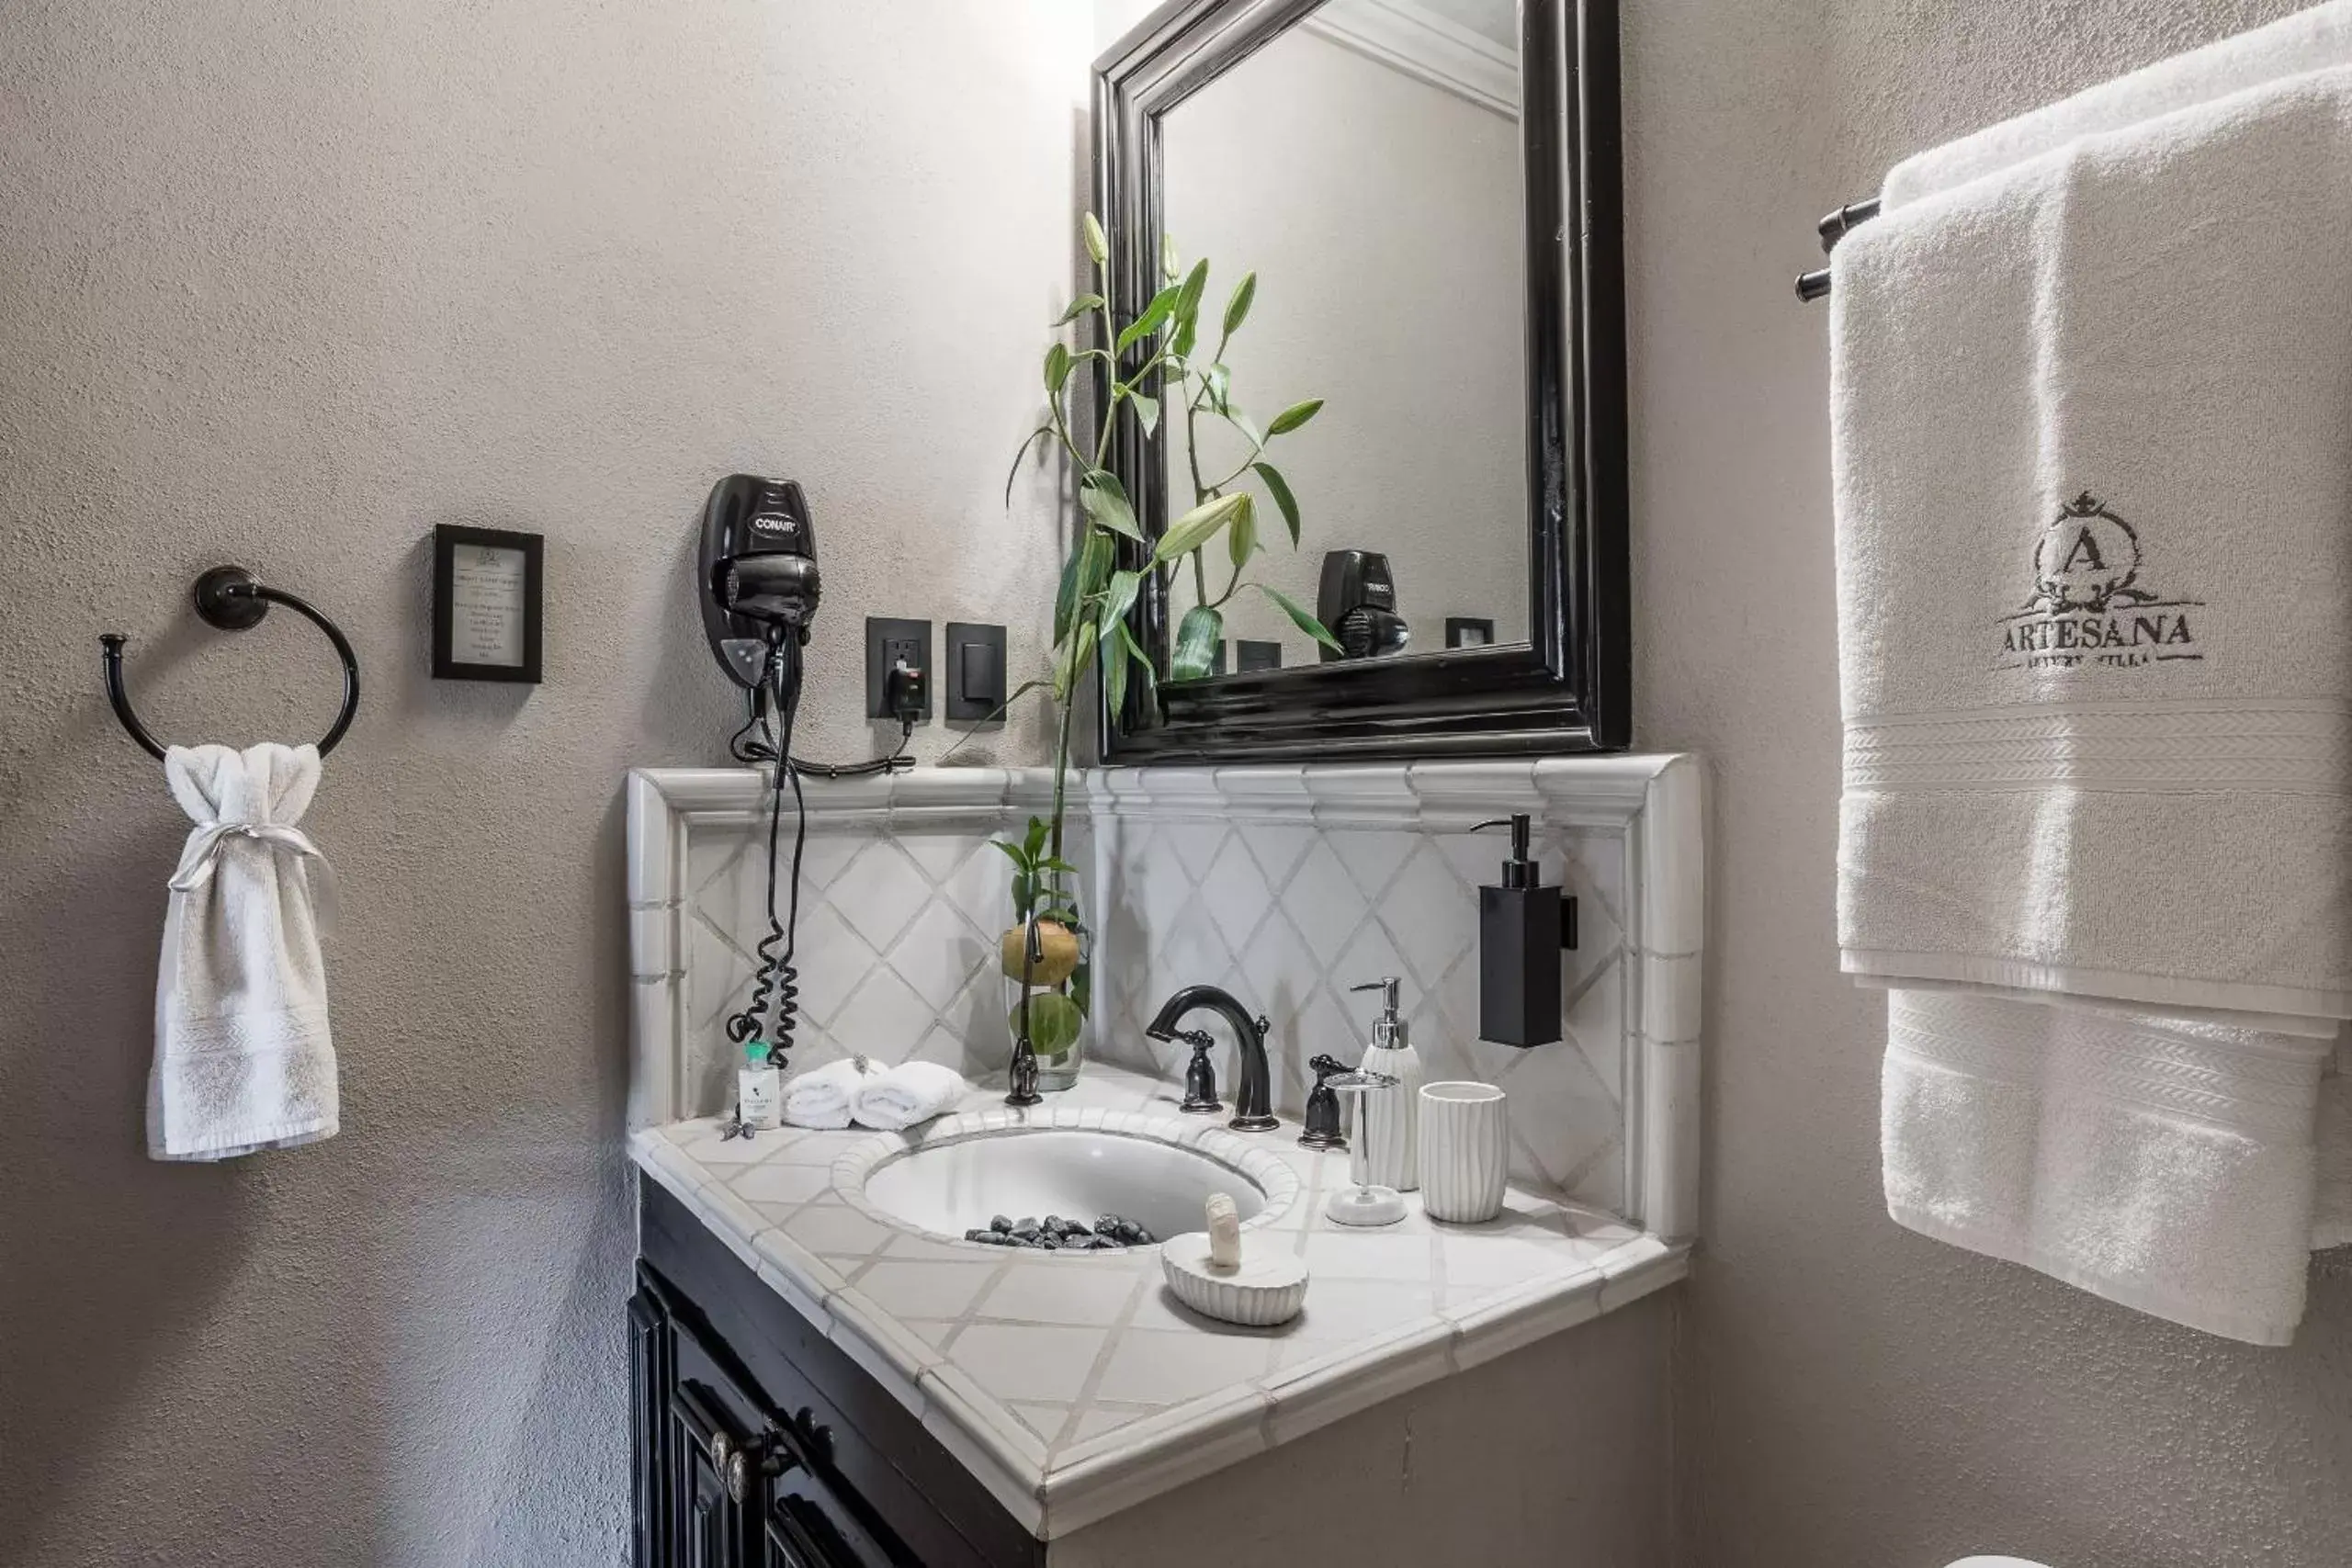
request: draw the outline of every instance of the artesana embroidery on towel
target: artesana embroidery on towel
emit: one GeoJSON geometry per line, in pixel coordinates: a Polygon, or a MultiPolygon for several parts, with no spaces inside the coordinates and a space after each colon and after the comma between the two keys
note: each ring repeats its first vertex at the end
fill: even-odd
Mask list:
{"type": "Polygon", "coordinates": [[[2033,592],[2020,611],[2001,619],[2002,645],[1995,669],[2101,667],[2125,669],[2203,658],[2185,610],[2202,607],[2203,601],[2164,598],[2137,583],[2143,562],[2138,530],[2086,490],[2062,509],[2037,538],[2032,553],[2033,592]]]}

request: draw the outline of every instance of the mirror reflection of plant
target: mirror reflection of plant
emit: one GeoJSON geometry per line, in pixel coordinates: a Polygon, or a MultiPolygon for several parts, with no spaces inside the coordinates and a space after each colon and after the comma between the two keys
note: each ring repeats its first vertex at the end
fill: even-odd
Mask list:
{"type": "MultiPolygon", "coordinates": [[[[1253,477],[1274,504],[1295,551],[1301,540],[1297,502],[1283,475],[1265,456],[1272,440],[1305,426],[1324,407],[1322,398],[1307,399],[1286,407],[1261,429],[1233,402],[1227,352],[1255,300],[1256,274],[1245,273],[1223,310],[1216,347],[1204,359],[1196,355],[1199,303],[1210,270],[1203,257],[1180,284],[1176,325],[1171,336],[1170,369],[1184,401],[1186,456],[1197,518],[1232,493],[1244,499],[1224,527],[1230,571],[1223,593],[1210,598],[1204,554],[1216,528],[1210,526],[1200,544],[1170,551],[1170,558],[1190,555],[1195,603],[1182,620],[1170,660],[1170,679],[1196,679],[1208,673],[1223,631],[1223,607],[1244,587],[1255,587],[1311,637],[1337,650],[1339,643],[1316,617],[1290,597],[1264,582],[1243,582],[1242,574],[1253,556],[1261,551],[1255,498],[1230,488],[1253,477]],[[1224,422],[1248,443],[1248,454],[1233,469],[1213,482],[1204,479],[1198,423],[1204,412],[1224,422]]],[[[1172,278],[1177,264],[1172,246],[1163,246],[1163,273],[1172,278]]]]}

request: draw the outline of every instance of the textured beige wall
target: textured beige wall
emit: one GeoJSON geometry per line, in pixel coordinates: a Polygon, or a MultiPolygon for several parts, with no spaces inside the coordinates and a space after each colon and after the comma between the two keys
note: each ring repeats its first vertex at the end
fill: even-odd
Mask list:
{"type": "Polygon", "coordinates": [[[2293,9],[2284,2],[1826,0],[1630,0],[1626,6],[1639,738],[1712,755],[1706,1231],[1687,1300],[1690,1352],[1677,1436],[1696,1564],[1718,1568],[1932,1568],[1973,1551],[2007,1551],[2068,1568],[2352,1562],[2352,1284],[2320,1278],[2297,1346],[2284,1352],[2241,1348],[2138,1316],[2025,1271],[1937,1245],[1894,1227],[1879,1201],[1875,1104],[1883,1006],[1838,976],[1832,937],[1834,820],[1838,775],[1823,313],[1790,298],[1789,275],[1815,262],[1812,221],[1834,204],[1869,192],[1893,159],[2137,65],[2293,9]]]}
{"type": "MultiPolygon", "coordinates": [[[[1016,662],[1035,651],[1057,551],[1042,479],[1002,510],[1003,467],[1031,421],[1043,324],[1068,295],[1091,15],[1077,2],[594,6],[543,0],[171,5],[127,0],[10,0],[0,17],[0,544],[16,592],[0,622],[0,1110],[7,1127],[0,1208],[0,1561],[22,1566],[125,1562],[563,1565],[618,1562],[627,1506],[620,1303],[632,1242],[619,1143],[624,1055],[619,784],[629,764],[717,761],[735,712],[690,618],[690,532],[708,485],[737,468],[801,476],[818,514],[828,578],[806,749],[863,755],[856,627],[867,611],[1012,620],[1016,662]],[[167,739],[312,738],[336,690],[323,644],[291,615],[234,638],[201,626],[185,605],[195,572],[241,559],[336,615],[364,661],[367,705],[328,769],[310,825],[342,873],[343,924],[329,952],[346,1130],[323,1145],[214,1168],[150,1165],[139,1132],[162,887],[187,824],[101,697],[96,634],[127,630],[141,709],[167,739]],[[526,692],[427,679],[425,538],[440,522],[526,528],[548,536],[547,683],[526,692]]],[[[1036,761],[1036,735],[1017,726],[1003,754],[1036,761]]]]}

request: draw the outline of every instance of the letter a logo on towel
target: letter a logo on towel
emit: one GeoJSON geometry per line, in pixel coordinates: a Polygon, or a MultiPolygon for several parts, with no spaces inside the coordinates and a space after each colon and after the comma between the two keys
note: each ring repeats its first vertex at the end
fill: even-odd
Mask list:
{"type": "Polygon", "coordinates": [[[2086,490],[2060,511],[2040,534],[2031,553],[2032,592],[2019,611],[2000,619],[2002,639],[1995,669],[2135,669],[2166,661],[2203,660],[2186,611],[2201,607],[2203,601],[2165,598],[2139,583],[2143,557],[2139,531],[2086,490]]]}

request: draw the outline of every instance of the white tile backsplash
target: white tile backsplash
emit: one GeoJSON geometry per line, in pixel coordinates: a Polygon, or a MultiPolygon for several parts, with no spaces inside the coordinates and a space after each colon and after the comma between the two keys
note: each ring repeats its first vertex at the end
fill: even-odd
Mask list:
{"type": "MultiPolygon", "coordinates": [[[[1669,1066],[1685,1077],[1697,1031],[1699,852],[1694,772],[1672,759],[1597,758],[1521,762],[1092,771],[1072,781],[1067,857],[1080,866],[1096,931],[1093,1053],[1172,1081],[1182,1074],[1187,1048],[1148,1042],[1142,1029],[1167,995],[1188,983],[1219,984],[1271,1020],[1277,1110],[1294,1118],[1302,1111],[1313,1055],[1360,1057],[1376,1006],[1347,987],[1394,973],[1430,1075],[1497,1082],[1510,1095],[1513,1179],[1627,1213],[1661,1203],[1687,1228],[1695,1167],[1684,1146],[1690,1085],[1667,1101],[1645,1088],[1669,1066]],[[1507,839],[1468,826],[1512,809],[1532,809],[1543,874],[1578,897],[1579,947],[1563,955],[1563,1042],[1523,1051],[1478,1040],[1477,887],[1498,879],[1507,839]],[[1630,934],[1652,931],[1648,953],[1630,934]]],[[[987,842],[1045,809],[1048,774],[922,770],[894,780],[811,784],[796,962],[800,987],[794,1071],[860,1052],[881,1061],[942,1060],[976,1077],[1001,1071],[1010,1051],[996,942],[1010,916],[1007,861],[987,842]]],[[[687,812],[677,870],[647,869],[631,887],[639,1032],[683,1035],[672,1113],[718,1113],[730,1101],[736,1055],[722,1025],[745,1001],[763,923],[765,818],[749,773],[682,770],[631,795],[651,840],[659,808],[687,812]]],[[[1228,1099],[1238,1074],[1228,1049],[1216,1055],[1228,1099]]]]}
{"type": "MultiPolygon", "coordinates": [[[[1563,956],[1563,1042],[1526,1050],[1478,1040],[1477,886],[1498,880],[1509,841],[1499,833],[1246,821],[1247,805],[1214,820],[1161,821],[1123,800],[1118,815],[1098,818],[1112,897],[1099,918],[1126,993],[1097,1050],[1137,1069],[1180,1073],[1187,1051],[1146,1042],[1141,1030],[1166,995],[1185,983],[1219,984],[1271,1020],[1277,1110],[1294,1117],[1303,1111],[1310,1057],[1325,1052],[1353,1064],[1366,1045],[1378,998],[1347,987],[1393,974],[1404,978],[1404,1005],[1431,1076],[1501,1083],[1510,1097],[1514,1179],[1613,1207],[1624,1200],[1625,954],[1619,920],[1626,841],[1623,829],[1550,829],[1533,842],[1546,878],[1579,897],[1580,947],[1563,956]]],[[[1221,1084],[1235,1082],[1230,1051],[1218,1052],[1221,1084]]],[[[1351,779],[1360,789],[1376,781],[1361,769],[1351,779]]]]}

